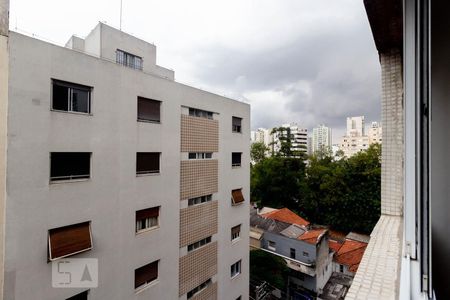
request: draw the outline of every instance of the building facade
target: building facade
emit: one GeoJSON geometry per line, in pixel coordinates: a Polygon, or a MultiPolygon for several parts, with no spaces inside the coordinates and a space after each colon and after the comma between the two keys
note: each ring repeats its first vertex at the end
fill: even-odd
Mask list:
{"type": "Polygon", "coordinates": [[[282,140],[288,138],[290,139],[291,143],[291,150],[307,154],[308,152],[308,132],[307,128],[303,128],[299,126],[295,123],[291,123],[289,124],[284,124],[277,128],[277,131],[271,131],[271,136],[272,136],[270,144],[271,145],[271,149],[273,153],[278,153],[281,149],[282,140]]]}
{"type": "Polygon", "coordinates": [[[315,128],[313,128],[312,138],[311,143],[312,141],[312,153],[314,153],[321,150],[331,151],[332,149],[332,129],[322,124],[315,128]]]}
{"type": "Polygon", "coordinates": [[[355,117],[347,117],[346,124],[346,135],[349,136],[364,136],[365,134],[365,120],[364,116],[357,116],[355,117]]]}
{"type": "MultiPolygon", "coordinates": [[[[0,84],[9,89],[6,98],[2,87],[0,113],[7,114],[8,138],[3,140],[8,147],[6,175],[6,188],[4,272],[3,299],[66,299],[78,295],[79,299],[248,299],[249,158],[250,118],[249,105],[174,82],[174,72],[156,65],[156,46],[101,23],[84,39],[73,36],[64,48],[13,32],[0,36],[0,52],[5,39],[9,40],[9,79],[2,78],[4,64],[0,60],[0,84]],[[89,290],[78,288],[52,288],[52,265],[64,258],[98,258],[98,287],[89,290]]],[[[0,172],[0,189],[4,179],[0,172]]],[[[0,153],[5,146],[0,142],[0,153]]],[[[0,155],[0,168],[4,163],[0,155]]]]}
{"type": "Polygon", "coordinates": [[[368,131],[369,143],[371,145],[376,143],[381,144],[382,144],[382,127],[380,123],[376,122],[372,122],[370,126],[368,131]]]}
{"type": "Polygon", "coordinates": [[[332,268],[333,252],[330,251],[328,244],[329,239],[327,229],[321,228],[316,228],[308,222],[286,208],[280,209],[263,208],[259,211],[253,210],[250,217],[250,243],[251,249],[255,249],[259,248],[278,256],[285,260],[289,269],[288,289],[288,293],[292,299],[302,299],[310,297],[315,297],[323,292],[323,289],[332,273],[332,268]]]}

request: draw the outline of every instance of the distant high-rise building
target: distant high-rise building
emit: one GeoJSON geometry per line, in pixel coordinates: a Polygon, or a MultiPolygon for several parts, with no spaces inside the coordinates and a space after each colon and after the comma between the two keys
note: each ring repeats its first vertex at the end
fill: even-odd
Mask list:
{"type": "Polygon", "coordinates": [[[372,122],[368,132],[369,142],[370,146],[372,144],[378,143],[381,144],[382,142],[382,127],[380,123],[376,122],[372,122]]]}
{"type": "Polygon", "coordinates": [[[381,127],[378,122],[373,122],[369,130],[369,136],[365,135],[365,125],[364,116],[358,116],[356,117],[347,117],[347,128],[346,135],[342,137],[339,147],[344,153],[345,157],[349,157],[361,151],[368,149],[371,144],[375,143],[381,143],[382,140],[381,135],[382,132],[381,127]]]}
{"type": "Polygon", "coordinates": [[[311,146],[312,153],[316,152],[320,150],[331,150],[332,140],[332,129],[322,124],[315,128],[313,128],[312,141],[312,148],[311,146]]]}
{"type": "Polygon", "coordinates": [[[281,142],[280,137],[289,135],[291,140],[291,150],[306,153],[308,152],[308,129],[299,127],[295,122],[290,124],[284,124],[279,127],[284,129],[284,130],[272,133],[272,137],[271,148],[274,153],[278,152],[281,148],[281,142]]]}
{"type": "Polygon", "coordinates": [[[365,123],[364,116],[357,116],[355,117],[347,117],[347,131],[346,135],[349,136],[353,137],[358,136],[364,136],[365,134],[365,123]]]}

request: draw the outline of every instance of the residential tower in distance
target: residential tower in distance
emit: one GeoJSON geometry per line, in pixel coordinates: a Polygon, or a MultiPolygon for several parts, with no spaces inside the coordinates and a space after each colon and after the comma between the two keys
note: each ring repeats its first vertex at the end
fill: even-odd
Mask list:
{"type": "Polygon", "coordinates": [[[312,153],[314,153],[321,150],[332,150],[332,129],[322,124],[315,128],[313,128],[313,130],[311,142],[311,147],[312,153]]]}
{"type": "Polygon", "coordinates": [[[381,144],[382,140],[381,136],[382,132],[382,129],[378,122],[372,122],[371,126],[369,129],[369,135],[366,135],[365,124],[364,116],[360,116],[356,117],[347,117],[347,124],[346,135],[341,138],[341,142],[339,146],[339,150],[343,151],[345,157],[350,157],[359,152],[368,149],[371,144],[377,143],[381,144]]]}

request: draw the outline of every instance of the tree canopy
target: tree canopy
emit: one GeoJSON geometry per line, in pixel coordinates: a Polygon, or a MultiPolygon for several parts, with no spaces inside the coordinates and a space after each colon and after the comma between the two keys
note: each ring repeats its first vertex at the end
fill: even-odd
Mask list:
{"type": "Polygon", "coordinates": [[[323,151],[310,156],[306,165],[303,159],[292,157],[275,156],[264,158],[253,166],[251,170],[251,198],[261,206],[269,206],[277,208],[286,207],[294,211],[314,223],[328,225],[337,230],[370,233],[379,218],[381,200],[381,147],[378,143],[365,150],[349,158],[341,157],[336,158],[328,151],[323,151]]]}

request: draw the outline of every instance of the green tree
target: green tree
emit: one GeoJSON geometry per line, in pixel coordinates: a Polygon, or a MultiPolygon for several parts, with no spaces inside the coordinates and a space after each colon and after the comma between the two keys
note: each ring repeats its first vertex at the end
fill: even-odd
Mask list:
{"type": "Polygon", "coordinates": [[[262,161],[262,160],[266,158],[266,154],[269,150],[270,149],[266,147],[264,143],[261,142],[251,143],[250,155],[253,162],[258,163],[262,161]]]}
{"type": "Polygon", "coordinates": [[[265,159],[251,168],[251,197],[252,201],[256,202],[261,206],[269,206],[277,208],[286,207],[293,209],[297,209],[302,194],[301,192],[304,181],[305,171],[305,165],[302,159],[274,156],[265,159]]]}
{"type": "Polygon", "coordinates": [[[274,286],[282,290],[285,290],[289,269],[286,264],[285,260],[280,257],[271,254],[262,250],[254,250],[250,252],[250,277],[258,281],[265,281],[274,286]]]}

